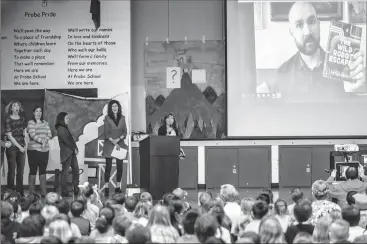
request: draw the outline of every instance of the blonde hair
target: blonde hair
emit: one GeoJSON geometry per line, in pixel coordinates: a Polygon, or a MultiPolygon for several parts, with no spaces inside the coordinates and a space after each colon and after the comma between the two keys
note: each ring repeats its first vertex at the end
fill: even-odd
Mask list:
{"type": "Polygon", "coordinates": [[[313,233],[313,243],[325,243],[329,242],[329,229],[332,222],[331,218],[329,217],[322,217],[316,222],[315,227],[313,233]]]}
{"type": "Polygon", "coordinates": [[[153,208],[152,204],[148,201],[143,201],[145,200],[141,201],[140,201],[135,208],[135,209],[133,213],[134,217],[138,219],[143,217],[149,219],[149,215],[152,208],[153,208]]]}
{"type": "Polygon", "coordinates": [[[331,222],[333,222],[339,219],[342,219],[342,214],[340,210],[335,209],[333,210],[329,213],[329,215],[331,222]]]}
{"type": "Polygon", "coordinates": [[[283,230],[281,225],[278,220],[274,217],[267,217],[261,221],[259,229],[260,243],[284,243],[284,239],[283,230]]]}
{"type": "Polygon", "coordinates": [[[46,222],[46,224],[44,225],[48,226],[51,222],[53,218],[59,214],[59,210],[54,206],[50,205],[47,205],[43,207],[41,211],[41,215],[45,218],[46,222]]]}
{"type": "Polygon", "coordinates": [[[243,199],[242,199],[240,204],[242,212],[244,213],[242,214],[251,214],[252,210],[252,207],[255,201],[253,200],[255,199],[249,198],[245,198],[243,199]]]}
{"type": "Polygon", "coordinates": [[[339,241],[344,241],[348,239],[349,235],[349,228],[350,226],[348,222],[342,219],[338,219],[331,224],[329,230],[330,241],[334,242],[339,241]]]}
{"type": "Polygon", "coordinates": [[[56,220],[52,222],[51,223],[49,227],[49,233],[50,237],[51,235],[59,238],[64,243],[68,243],[68,242],[72,237],[73,235],[69,224],[64,220],[56,220]]]}
{"type": "Polygon", "coordinates": [[[239,193],[238,192],[234,186],[229,184],[224,184],[226,185],[222,185],[220,191],[220,196],[226,204],[226,202],[237,202],[239,197],[239,193]]]}
{"type": "Polygon", "coordinates": [[[156,205],[152,210],[149,217],[148,226],[159,225],[168,226],[172,226],[171,224],[170,215],[169,211],[167,207],[162,205],[156,205]]]}
{"type": "Polygon", "coordinates": [[[51,192],[47,194],[45,198],[45,201],[47,205],[53,205],[60,201],[61,199],[60,195],[54,192],[51,192]]]}

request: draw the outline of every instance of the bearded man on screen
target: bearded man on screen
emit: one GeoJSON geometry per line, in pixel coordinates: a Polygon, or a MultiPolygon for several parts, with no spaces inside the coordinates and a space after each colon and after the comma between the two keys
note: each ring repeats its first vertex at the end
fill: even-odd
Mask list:
{"type": "Polygon", "coordinates": [[[290,25],[289,32],[292,37],[297,48],[298,52],[285,62],[278,70],[277,79],[275,85],[275,91],[283,93],[293,93],[296,95],[302,93],[317,93],[325,95],[336,94],[347,92],[366,92],[365,78],[364,54],[360,51],[355,54],[353,63],[350,66],[350,74],[354,82],[341,81],[323,77],[323,69],[325,57],[325,52],[320,46],[320,22],[317,16],[315,7],[310,3],[300,2],[295,2],[292,6],[289,12],[289,23],[290,25]]]}

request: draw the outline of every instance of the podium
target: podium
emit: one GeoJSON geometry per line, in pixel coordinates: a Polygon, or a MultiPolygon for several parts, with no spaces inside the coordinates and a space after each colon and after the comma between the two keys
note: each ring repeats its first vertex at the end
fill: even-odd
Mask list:
{"type": "Polygon", "coordinates": [[[179,171],[180,138],[181,137],[165,136],[154,136],[152,135],[140,142],[140,187],[145,191],[149,192],[152,196],[153,200],[161,200],[164,194],[171,192],[178,187],[179,171]]]}

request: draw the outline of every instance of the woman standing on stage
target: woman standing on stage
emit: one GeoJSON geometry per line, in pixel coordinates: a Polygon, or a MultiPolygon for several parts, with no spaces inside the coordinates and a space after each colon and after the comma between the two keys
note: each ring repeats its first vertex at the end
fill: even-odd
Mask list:
{"type": "Polygon", "coordinates": [[[6,153],[8,164],[7,185],[10,190],[14,190],[14,186],[15,170],[17,167],[16,182],[16,190],[20,195],[24,196],[23,183],[23,178],[25,162],[25,151],[27,146],[25,138],[26,136],[26,121],[24,117],[20,114],[23,110],[20,101],[11,101],[7,106],[5,110],[6,115],[5,122],[5,133],[7,137],[12,143],[11,147],[6,150],[6,153]]]}
{"type": "Polygon", "coordinates": [[[164,124],[159,128],[158,133],[159,136],[179,136],[175,118],[173,114],[171,113],[170,113],[164,117],[164,124]]]}
{"type": "Polygon", "coordinates": [[[57,115],[55,127],[57,131],[60,149],[60,160],[62,165],[61,182],[61,194],[65,197],[69,196],[67,189],[67,179],[68,171],[71,166],[72,169],[72,180],[74,191],[74,195],[78,195],[79,191],[79,168],[77,159],[78,149],[76,144],[70,131],[69,130],[68,125],[69,121],[69,117],[66,112],[61,112],[57,115]]]}
{"type": "Polygon", "coordinates": [[[47,193],[46,182],[46,171],[48,163],[49,157],[49,141],[52,137],[51,131],[47,121],[43,120],[42,111],[41,107],[38,106],[33,109],[33,115],[32,120],[28,121],[28,126],[27,128],[30,139],[28,145],[27,156],[28,154],[28,161],[30,170],[29,175],[29,189],[31,193],[35,193],[35,186],[37,171],[39,168],[39,177],[41,192],[41,196],[45,197],[47,193]]]}
{"type": "MultiPolygon", "coordinates": [[[[111,100],[108,105],[107,115],[104,120],[104,136],[105,138],[103,150],[103,155],[106,159],[105,178],[105,196],[108,196],[109,192],[108,186],[110,179],[110,175],[112,167],[112,159],[115,158],[111,155],[114,148],[118,149],[122,148],[127,150],[128,148],[124,141],[126,137],[127,133],[127,129],[126,124],[125,117],[122,113],[122,108],[120,103],[116,100],[111,100]]],[[[121,192],[121,184],[123,169],[123,160],[116,158],[116,163],[117,173],[116,177],[117,181],[117,186],[115,189],[116,194],[121,192]]]]}
{"type": "MultiPolygon", "coordinates": [[[[174,115],[172,114],[174,113],[169,113],[164,117],[163,122],[164,124],[159,128],[158,132],[158,136],[180,136],[179,133],[174,115]]],[[[179,154],[180,159],[182,159],[186,157],[184,152],[182,148],[180,148],[180,156],[179,154]]]]}

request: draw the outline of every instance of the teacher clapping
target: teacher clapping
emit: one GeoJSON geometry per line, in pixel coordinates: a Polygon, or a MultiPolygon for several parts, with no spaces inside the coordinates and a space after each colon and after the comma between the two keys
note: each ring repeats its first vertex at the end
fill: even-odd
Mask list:
{"type": "Polygon", "coordinates": [[[121,184],[123,169],[123,159],[119,159],[113,156],[113,151],[122,149],[127,150],[127,146],[124,141],[126,137],[127,133],[127,129],[124,115],[122,115],[122,111],[121,104],[116,100],[111,100],[108,105],[107,115],[104,120],[104,136],[105,138],[103,151],[103,155],[106,159],[105,178],[105,196],[109,196],[109,190],[108,186],[110,179],[110,175],[112,167],[112,159],[115,158],[116,160],[117,176],[116,174],[117,186],[115,189],[116,194],[121,192],[121,184]]]}
{"type": "Polygon", "coordinates": [[[47,195],[46,178],[46,171],[48,163],[49,157],[49,141],[52,137],[51,130],[47,122],[48,121],[43,120],[42,113],[42,108],[38,106],[34,108],[33,113],[32,120],[28,121],[28,126],[27,128],[29,136],[29,140],[27,153],[28,157],[28,162],[30,170],[28,179],[29,183],[29,190],[31,193],[35,193],[35,185],[37,172],[39,169],[39,179],[41,191],[41,196],[44,197],[47,195]]]}

